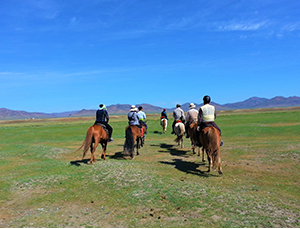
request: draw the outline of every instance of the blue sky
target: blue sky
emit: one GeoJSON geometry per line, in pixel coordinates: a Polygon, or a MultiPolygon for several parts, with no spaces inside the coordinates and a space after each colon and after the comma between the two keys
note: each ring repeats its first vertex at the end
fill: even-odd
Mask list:
{"type": "Polygon", "coordinates": [[[276,96],[300,96],[300,1],[290,0],[221,0],[159,0],[68,0],[0,0],[0,78],[1,82],[0,99],[0,107],[16,110],[43,112],[57,112],[87,109],[97,109],[100,102],[107,105],[118,104],[138,104],[145,103],[168,108],[174,107],[176,103],[194,102],[201,103],[205,94],[209,94],[214,102],[221,104],[243,101],[253,96],[272,98],[276,96]]]}

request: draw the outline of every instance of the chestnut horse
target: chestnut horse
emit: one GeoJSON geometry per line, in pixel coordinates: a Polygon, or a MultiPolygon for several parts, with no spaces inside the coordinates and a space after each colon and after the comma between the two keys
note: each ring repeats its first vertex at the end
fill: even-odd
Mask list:
{"type": "Polygon", "coordinates": [[[202,148],[203,154],[205,149],[208,158],[209,164],[208,173],[212,168],[214,169],[218,168],[218,174],[222,174],[221,164],[220,151],[220,143],[221,139],[219,130],[218,130],[214,127],[210,126],[203,129],[200,134],[200,141],[203,146],[203,150],[202,148]]]}
{"type": "Polygon", "coordinates": [[[162,118],[164,119],[161,119],[161,124],[163,128],[163,132],[166,133],[167,131],[168,120],[166,118],[162,118]]]}
{"type": "Polygon", "coordinates": [[[174,127],[174,131],[177,137],[176,138],[174,141],[177,142],[179,147],[182,148],[183,148],[183,139],[185,131],[185,125],[180,121],[176,123],[174,127]]]}
{"type": "Polygon", "coordinates": [[[90,163],[92,164],[96,161],[95,156],[95,152],[97,145],[98,147],[99,142],[102,146],[103,151],[101,157],[102,159],[106,160],[105,156],[107,147],[108,137],[108,133],[99,125],[92,125],[94,126],[90,126],[87,131],[86,137],[82,144],[77,150],[77,151],[83,148],[83,152],[82,161],[90,147],[91,154],[90,163]]]}
{"type": "MultiPolygon", "coordinates": [[[[136,155],[139,155],[138,149],[144,145],[144,139],[141,130],[138,126],[134,125],[130,125],[125,128],[125,136],[124,151],[124,155],[128,155],[128,153],[133,160],[134,156],[134,148],[136,145],[137,150],[136,155]]],[[[144,134],[147,133],[146,127],[143,124],[142,126],[142,130],[144,134]]]]}
{"type": "MultiPolygon", "coordinates": [[[[196,149],[198,146],[196,144],[197,134],[197,130],[198,122],[197,122],[190,124],[189,128],[188,133],[189,134],[192,147],[193,154],[196,154],[196,149]]],[[[204,153],[203,151],[202,154],[202,162],[205,162],[204,153]]],[[[201,151],[199,146],[198,151],[198,156],[200,156],[200,153],[201,151]]]]}

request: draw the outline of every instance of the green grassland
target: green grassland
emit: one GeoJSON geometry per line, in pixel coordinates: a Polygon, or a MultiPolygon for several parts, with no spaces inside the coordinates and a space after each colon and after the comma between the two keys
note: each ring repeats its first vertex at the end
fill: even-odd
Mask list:
{"type": "Polygon", "coordinates": [[[167,134],[163,134],[159,121],[160,114],[147,115],[148,133],[145,145],[135,159],[123,158],[122,153],[127,122],[126,116],[112,116],[109,123],[114,127],[113,142],[108,144],[106,161],[100,159],[101,147],[97,148],[96,156],[97,162],[92,165],[87,164],[90,154],[86,156],[85,160],[81,161],[82,151],[76,151],[84,139],[87,129],[94,123],[94,117],[35,120],[0,121],[0,227],[207,227],[300,227],[300,109],[276,109],[262,110],[220,111],[216,122],[222,130],[222,139],[226,145],[221,147],[222,168],[224,173],[221,177],[216,171],[206,173],[208,164],[201,161],[201,157],[192,154],[189,139],[184,138],[184,148],[179,149],[174,142],[175,136],[171,134],[170,121],[167,134]]]}

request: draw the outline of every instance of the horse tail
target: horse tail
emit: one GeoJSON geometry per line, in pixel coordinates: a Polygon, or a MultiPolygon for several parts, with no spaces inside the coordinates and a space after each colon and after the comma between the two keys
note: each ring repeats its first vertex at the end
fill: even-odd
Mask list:
{"type": "Polygon", "coordinates": [[[179,123],[177,127],[179,128],[179,132],[176,139],[174,141],[177,143],[181,141],[183,137],[185,131],[185,127],[183,123],[179,123]]]}
{"type": "Polygon", "coordinates": [[[126,139],[125,137],[124,151],[128,152],[132,152],[134,148],[134,144],[132,131],[131,127],[128,127],[125,132],[126,139]]]}
{"type": "Polygon", "coordinates": [[[181,135],[177,136],[177,137],[174,141],[177,143],[179,143],[183,137],[184,136],[181,135]]]}
{"type": "Polygon", "coordinates": [[[82,144],[77,150],[77,151],[83,148],[83,158],[85,157],[86,153],[89,149],[92,142],[93,136],[93,126],[91,126],[90,128],[89,126],[85,139],[82,144]]]}

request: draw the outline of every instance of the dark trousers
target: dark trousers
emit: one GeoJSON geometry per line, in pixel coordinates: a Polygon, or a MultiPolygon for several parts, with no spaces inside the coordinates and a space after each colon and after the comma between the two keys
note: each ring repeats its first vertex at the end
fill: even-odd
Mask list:
{"type": "Polygon", "coordinates": [[[139,120],[140,125],[144,125],[146,128],[147,130],[147,125],[145,121],[139,120]]]}

